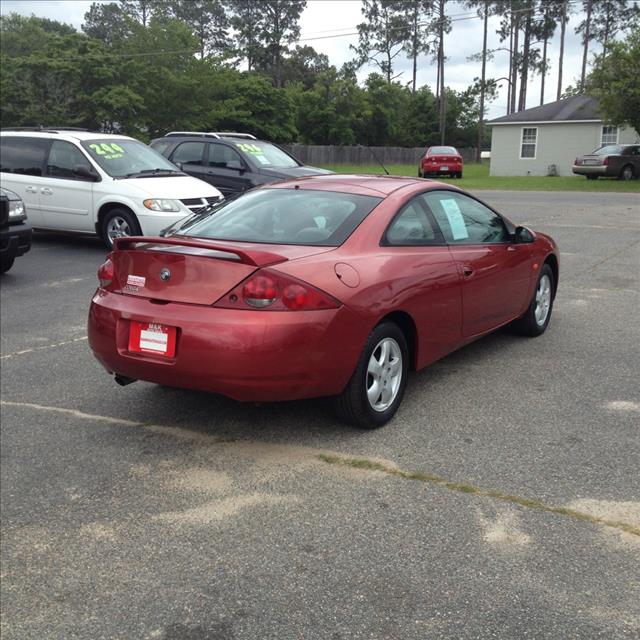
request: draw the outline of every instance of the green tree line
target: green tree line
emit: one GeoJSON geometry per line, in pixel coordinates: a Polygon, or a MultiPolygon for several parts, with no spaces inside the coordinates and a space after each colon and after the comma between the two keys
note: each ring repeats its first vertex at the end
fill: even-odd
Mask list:
{"type": "MultiPolygon", "coordinates": [[[[463,92],[446,87],[444,37],[452,28],[444,0],[364,0],[353,60],[338,69],[310,46],[299,44],[301,16],[306,0],[122,0],[109,3],[94,3],[85,16],[82,32],[55,20],[10,14],[1,18],[0,50],[1,116],[3,126],[45,125],[76,126],[128,134],[147,140],[171,130],[240,130],[280,142],[414,146],[445,142],[462,147],[488,145],[482,125],[487,103],[496,97],[496,81],[485,77],[486,62],[495,53],[486,47],[487,16],[499,13],[503,16],[500,37],[509,42],[509,109],[524,108],[527,85],[533,72],[547,73],[545,46],[558,20],[565,25],[572,3],[566,0],[467,0],[465,6],[476,10],[484,23],[483,49],[474,62],[482,62],[482,76],[463,92]],[[417,57],[437,66],[436,88],[416,86],[417,57]],[[413,61],[412,80],[406,84],[394,69],[402,56],[413,61]],[[357,82],[356,71],[367,63],[378,67],[362,83],[357,82]]],[[[596,39],[609,45],[622,28],[620,1],[601,0],[609,5],[608,13],[597,8],[580,24],[586,44],[596,39]]]]}
{"type": "MultiPolygon", "coordinates": [[[[0,47],[1,117],[3,126],[47,125],[74,126],[128,134],[147,140],[171,130],[240,130],[280,142],[416,146],[439,142],[438,99],[428,86],[414,88],[389,79],[384,73],[373,73],[360,85],[356,79],[357,64],[346,64],[339,70],[310,46],[293,45],[300,35],[299,20],[305,1],[266,0],[261,2],[202,0],[123,0],[118,3],[94,3],[85,16],[82,32],[58,21],[12,14],[2,17],[0,47]],[[244,59],[244,72],[238,69],[244,59]]],[[[478,82],[463,92],[445,88],[448,106],[445,122],[447,142],[463,147],[475,145],[480,88],[478,82]]]]}

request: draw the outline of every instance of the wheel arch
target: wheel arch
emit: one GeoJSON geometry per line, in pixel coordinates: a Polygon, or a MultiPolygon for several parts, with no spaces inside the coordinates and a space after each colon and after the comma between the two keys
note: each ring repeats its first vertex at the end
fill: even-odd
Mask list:
{"type": "Polygon", "coordinates": [[[557,257],[555,254],[551,253],[545,258],[544,264],[548,264],[552,270],[554,283],[554,288],[553,293],[554,299],[556,294],[558,286],[559,274],[559,265],[557,257]]]}
{"type": "Polygon", "coordinates": [[[102,224],[105,216],[111,211],[115,209],[123,209],[130,213],[139,225],[140,227],[140,223],[136,214],[132,208],[126,204],[120,202],[110,201],[100,206],[95,224],[96,234],[102,238],[102,224]]]}
{"type": "Polygon", "coordinates": [[[418,336],[416,324],[411,315],[403,311],[398,310],[389,313],[380,319],[376,326],[386,321],[392,322],[398,326],[405,336],[410,354],[410,369],[416,371],[418,354],[418,336]]]}

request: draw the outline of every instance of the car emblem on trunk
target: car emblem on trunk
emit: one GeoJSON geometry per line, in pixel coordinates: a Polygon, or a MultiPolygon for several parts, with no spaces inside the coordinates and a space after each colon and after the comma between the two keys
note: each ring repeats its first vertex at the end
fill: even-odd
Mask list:
{"type": "Polygon", "coordinates": [[[160,279],[163,281],[167,281],[171,278],[171,273],[169,269],[167,268],[163,268],[160,272],[160,279]]]}

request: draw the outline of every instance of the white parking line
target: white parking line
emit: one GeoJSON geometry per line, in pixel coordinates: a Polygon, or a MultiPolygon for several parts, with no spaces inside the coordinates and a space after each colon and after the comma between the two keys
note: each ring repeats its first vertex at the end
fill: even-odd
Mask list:
{"type": "Polygon", "coordinates": [[[83,336],[74,339],[51,344],[37,347],[30,348],[18,351],[13,353],[0,356],[0,360],[11,358],[18,356],[42,350],[50,349],[78,342],[87,340],[87,336],[83,336]]]}

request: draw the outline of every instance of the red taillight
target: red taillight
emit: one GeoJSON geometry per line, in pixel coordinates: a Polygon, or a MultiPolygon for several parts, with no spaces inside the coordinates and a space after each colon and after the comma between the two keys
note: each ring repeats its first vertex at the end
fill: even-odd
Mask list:
{"type": "Polygon", "coordinates": [[[267,276],[258,275],[244,284],[242,291],[242,297],[245,302],[252,307],[261,308],[268,306],[275,302],[278,296],[278,291],[275,283],[273,279],[267,276]]]}
{"type": "Polygon", "coordinates": [[[609,163],[609,157],[607,156],[603,158],[602,164],[604,165],[608,165],[609,163]]]}
{"type": "Polygon", "coordinates": [[[331,309],[338,307],[340,303],[331,296],[304,282],[269,269],[262,269],[234,288],[215,303],[216,307],[239,309],[261,309],[273,311],[301,311],[331,309]]]}
{"type": "Polygon", "coordinates": [[[108,286],[112,283],[115,276],[114,266],[111,260],[108,258],[99,268],[97,274],[99,280],[100,286],[103,288],[108,286]]]}

